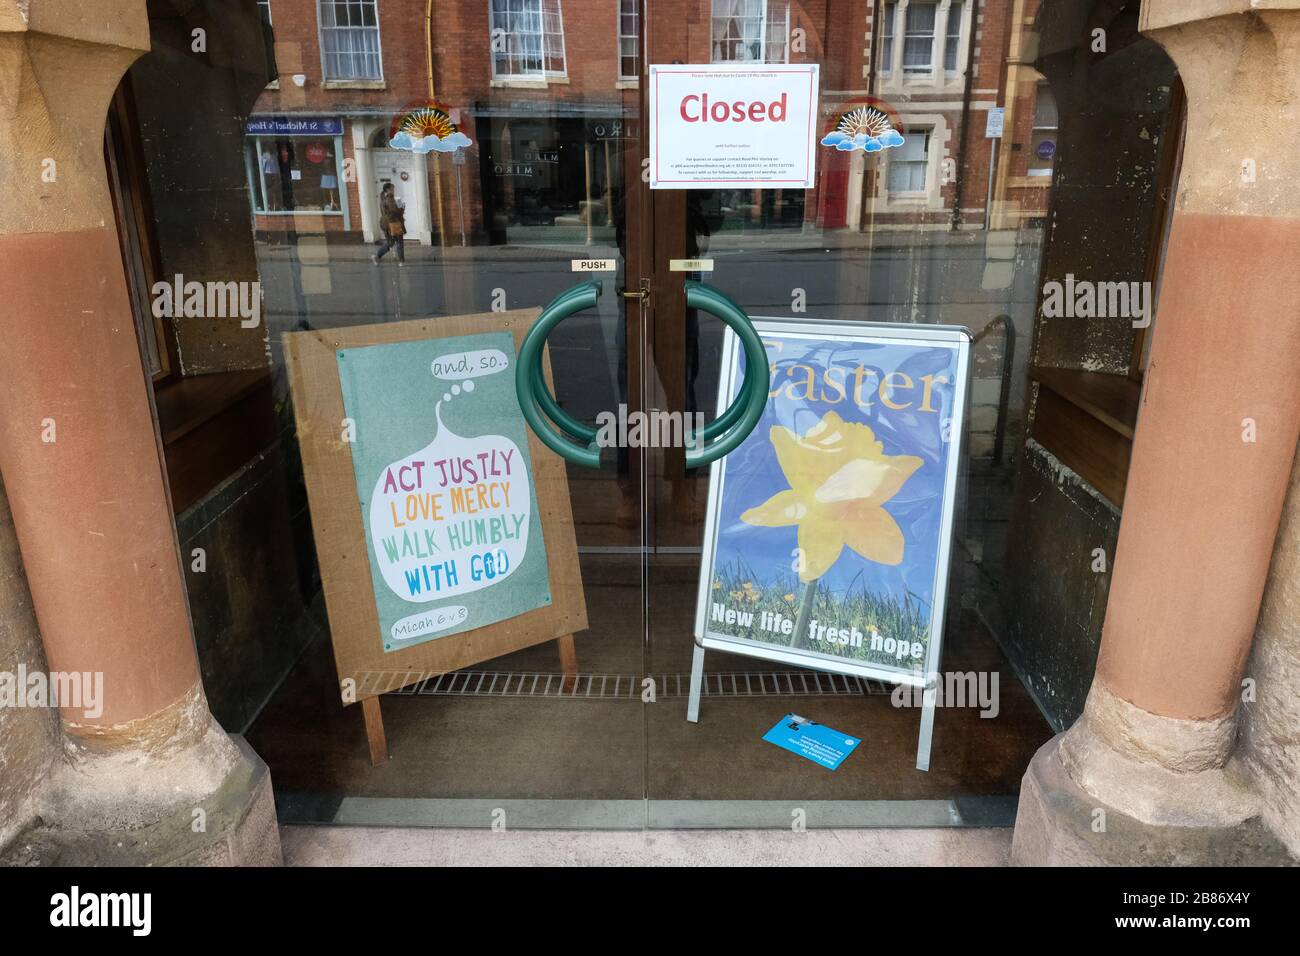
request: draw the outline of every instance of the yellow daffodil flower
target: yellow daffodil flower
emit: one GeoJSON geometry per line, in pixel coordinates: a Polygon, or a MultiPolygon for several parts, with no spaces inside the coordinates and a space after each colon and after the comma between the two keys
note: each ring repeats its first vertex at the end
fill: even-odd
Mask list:
{"type": "Polygon", "coordinates": [[[898,565],[904,556],[904,537],[901,529],[881,505],[893,498],[924,460],[910,455],[888,456],[868,425],[844,422],[836,412],[829,412],[801,437],[784,426],[773,426],[769,437],[790,488],[775,495],[763,504],[742,513],[741,520],[754,526],[775,527],[798,526],[798,545],[805,558],[800,580],[807,583],[821,577],[838,559],[845,545],[868,560],[887,565],[898,565]]]}

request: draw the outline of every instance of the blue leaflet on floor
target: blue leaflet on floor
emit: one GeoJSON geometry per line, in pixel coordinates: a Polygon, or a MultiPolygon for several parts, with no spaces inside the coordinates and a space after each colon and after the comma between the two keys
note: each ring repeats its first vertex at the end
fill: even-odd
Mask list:
{"type": "Polygon", "coordinates": [[[830,769],[835,770],[860,743],[858,739],[794,714],[788,714],[763,736],[764,740],[830,769]]]}

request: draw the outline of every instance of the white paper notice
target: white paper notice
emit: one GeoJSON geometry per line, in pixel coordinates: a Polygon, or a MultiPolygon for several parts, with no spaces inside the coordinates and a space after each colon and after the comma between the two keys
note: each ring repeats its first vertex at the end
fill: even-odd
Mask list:
{"type": "Polygon", "coordinates": [[[814,187],[819,64],[765,65],[711,64],[707,65],[653,65],[649,67],[650,153],[650,186],[655,189],[780,188],[804,189],[814,187]]]}

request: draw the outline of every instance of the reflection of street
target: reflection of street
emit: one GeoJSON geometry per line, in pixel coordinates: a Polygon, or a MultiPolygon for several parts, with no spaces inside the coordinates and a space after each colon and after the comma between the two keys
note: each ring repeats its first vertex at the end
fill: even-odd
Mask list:
{"type": "MultiPolygon", "coordinates": [[[[966,324],[976,330],[1001,311],[1017,312],[1016,303],[1032,301],[1030,288],[983,289],[985,254],[984,233],[879,232],[869,237],[859,233],[800,236],[776,231],[770,235],[722,233],[711,237],[705,257],[715,260],[715,272],[704,280],[728,291],[750,312],[762,307],[789,314],[793,288],[806,290],[809,315],[834,318],[838,309],[859,310],[865,305],[890,311],[870,319],[966,324]]],[[[505,289],[509,308],[541,305],[577,281],[569,266],[573,259],[620,258],[613,244],[585,245],[576,241],[572,245],[519,243],[508,245],[439,248],[407,243],[408,267],[399,285],[394,267],[385,266],[375,275],[367,246],[330,246],[326,264],[330,274],[329,291],[308,296],[306,315],[313,317],[386,315],[390,319],[445,314],[440,276],[471,293],[475,309],[491,309],[493,289],[505,289]],[[387,285],[389,292],[380,310],[371,293],[387,285]]],[[[292,311],[292,302],[281,297],[292,285],[292,272],[297,258],[291,245],[259,245],[259,266],[269,314],[292,311]]],[[[1022,237],[1022,258],[1036,254],[1038,233],[1022,237]]]]}
{"type": "MultiPolygon", "coordinates": [[[[735,298],[750,314],[881,321],[961,324],[976,332],[1004,311],[1013,318],[1019,340],[1027,342],[1035,291],[1025,284],[1032,269],[1016,269],[1020,285],[985,290],[986,257],[983,233],[881,232],[868,239],[856,231],[807,236],[776,231],[768,235],[720,233],[711,238],[706,256],[714,260],[715,271],[702,277],[735,298]],[[804,313],[791,312],[796,296],[806,300],[804,313]]],[[[326,328],[493,309],[541,307],[583,277],[570,271],[573,258],[620,258],[614,246],[521,245],[433,248],[408,243],[406,267],[391,263],[371,264],[368,246],[330,246],[327,263],[305,266],[288,245],[259,245],[259,268],[273,349],[278,353],[279,332],[303,326],[326,328]],[[323,291],[298,293],[303,268],[328,271],[328,280],[306,283],[323,291]]],[[[553,360],[562,392],[571,382],[576,396],[594,396],[591,412],[616,407],[606,371],[615,360],[614,313],[621,276],[604,278],[605,292],[594,314],[565,322],[552,337],[553,360]]],[[[710,408],[721,338],[721,325],[707,320],[700,325],[702,378],[695,396],[701,407],[710,408]]],[[[1001,375],[1000,361],[976,351],[976,375],[1001,375]]],[[[1037,232],[1022,241],[1021,257],[1037,257],[1037,232]]]]}

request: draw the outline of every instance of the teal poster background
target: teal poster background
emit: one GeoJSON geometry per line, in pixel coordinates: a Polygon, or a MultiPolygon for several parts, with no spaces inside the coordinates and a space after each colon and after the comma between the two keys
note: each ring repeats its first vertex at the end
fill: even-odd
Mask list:
{"type": "MultiPolygon", "coordinates": [[[[946,471],[960,436],[961,409],[955,408],[959,352],[952,346],[782,334],[761,332],[772,364],[770,395],[762,419],[745,441],[723,461],[713,479],[723,481],[714,519],[712,559],[701,588],[705,633],[916,673],[924,671],[934,617],[936,588],[948,568],[940,567],[943,515],[951,503],[946,471]],[[808,630],[798,634],[794,625],[804,600],[811,601],[808,630]]],[[[744,377],[744,352],[739,353],[736,384],[744,377]]]]}
{"type": "Polygon", "coordinates": [[[527,428],[517,403],[512,366],[515,355],[513,335],[503,332],[341,349],[336,354],[345,411],[354,431],[351,452],[384,651],[391,652],[498,622],[550,604],[548,567],[528,451],[527,428]]]}

